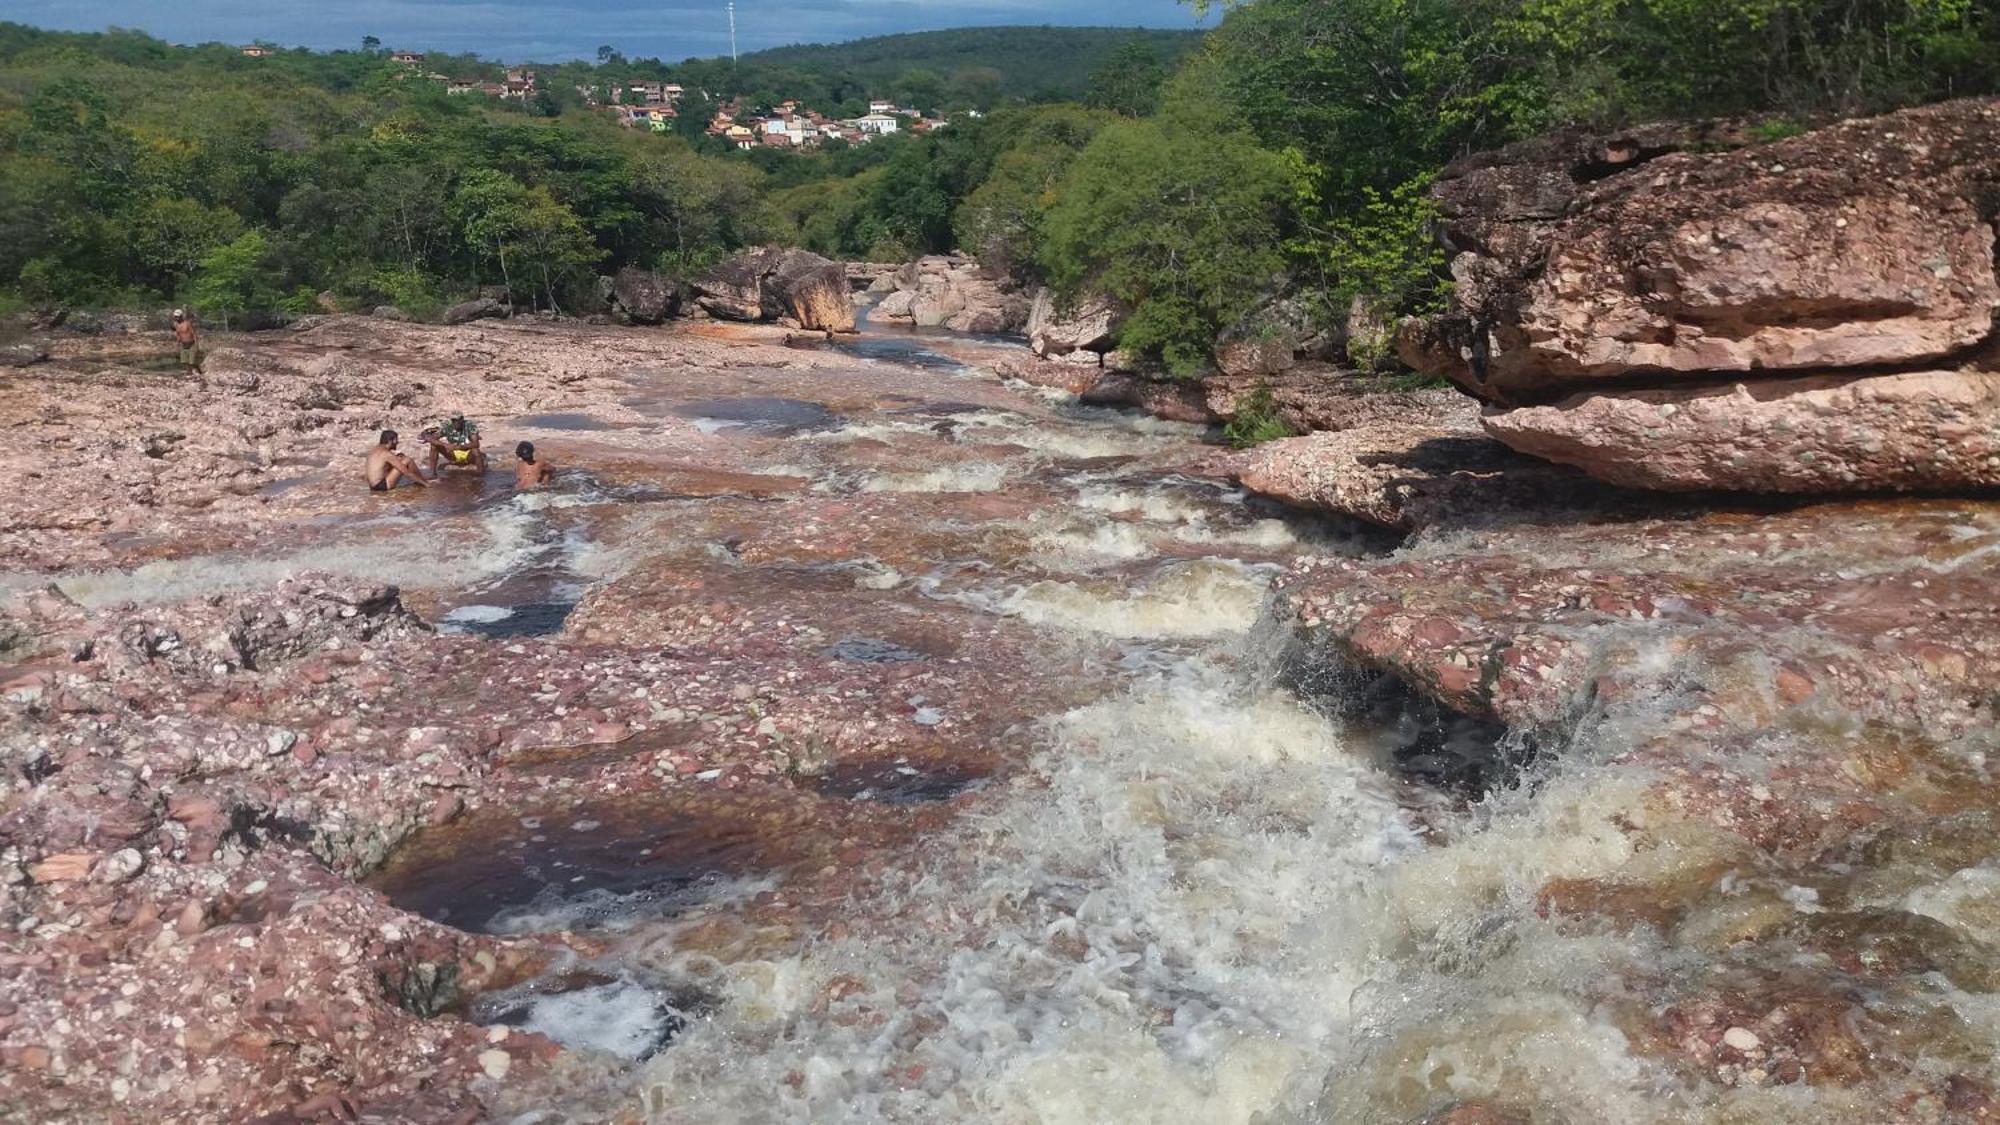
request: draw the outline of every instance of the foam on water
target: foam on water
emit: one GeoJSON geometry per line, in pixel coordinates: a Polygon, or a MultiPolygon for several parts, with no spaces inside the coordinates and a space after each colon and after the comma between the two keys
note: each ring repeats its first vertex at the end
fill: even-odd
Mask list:
{"type": "Polygon", "coordinates": [[[628,976],[621,975],[601,982],[557,991],[543,991],[536,982],[482,999],[474,1017],[544,1035],[570,1049],[602,1052],[632,1062],[651,1056],[685,1025],[686,1016],[657,991],[628,976]]]}
{"type": "Polygon", "coordinates": [[[1080,508],[1117,515],[1128,515],[1155,522],[1168,523],[1188,523],[1205,521],[1210,515],[1210,507],[1183,493],[1158,489],[1090,485],[1080,488],[1075,502],[1080,508]]]}
{"type": "Polygon", "coordinates": [[[931,582],[922,585],[933,596],[1062,631],[1141,639],[1223,637],[1244,631],[1258,619],[1273,569],[1220,558],[1206,558],[1166,564],[1141,585],[1115,578],[1083,579],[1072,582],[1047,580],[1007,589],[946,590],[931,582]]]}
{"type": "Polygon", "coordinates": [[[1353,967],[1328,966],[1294,940],[1301,924],[1344,917],[1343,902],[1374,871],[1414,848],[1416,839],[1375,775],[1318,717],[1280,694],[1249,690],[1203,662],[1189,662],[1121,697],[1060,716],[1048,728],[1049,752],[1037,761],[1049,787],[968,822],[883,902],[896,920],[861,937],[817,944],[796,958],[727,967],[738,999],[647,1066],[644,1096],[661,1117],[693,1111],[714,1119],[829,1120],[1245,1121],[1269,1107],[1337,1025],[1334,1016],[1362,979],[1353,967]],[[863,981],[865,990],[827,1004],[824,983],[843,973],[863,981]]]}
{"type": "Polygon", "coordinates": [[[994,411],[982,411],[957,416],[970,440],[1017,445],[1055,458],[1078,459],[1153,453],[1180,443],[1183,439],[1178,434],[1137,426],[1083,426],[994,411]]]}
{"type": "Polygon", "coordinates": [[[1058,525],[1038,531],[1032,539],[1038,552],[1061,561],[1102,559],[1125,560],[1144,558],[1156,554],[1155,530],[1135,523],[1062,518],[1058,525]]]}
{"type": "Polygon", "coordinates": [[[206,555],[156,561],[128,570],[76,571],[55,576],[54,581],[66,595],[87,606],[98,607],[125,603],[156,604],[272,586],[302,571],[318,571],[358,580],[410,585],[424,575],[449,574],[455,583],[476,583],[507,573],[540,549],[534,538],[539,524],[524,510],[510,504],[494,507],[473,518],[468,529],[445,534],[433,524],[398,533],[320,544],[283,554],[266,556],[206,555]]]}
{"type": "Polygon", "coordinates": [[[513,615],[514,609],[505,606],[478,604],[467,604],[452,609],[440,619],[445,622],[489,624],[504,620],[513,615]]]}
{"type": "Polygon", "coordinates": [[[866,478],[860,485],[862,492],[916,492],[935,493],[995,491],[1002,488],[1009,473],[1005,465],[980,462],[945,466],[920,472],[874,474],[866,478]]]}

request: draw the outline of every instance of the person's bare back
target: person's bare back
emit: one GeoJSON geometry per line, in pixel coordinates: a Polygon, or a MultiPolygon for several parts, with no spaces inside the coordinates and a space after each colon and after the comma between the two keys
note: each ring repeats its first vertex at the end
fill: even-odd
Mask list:
{"type": "Polygon", "coordinates": [[[391,491],[404,480],[412,481],[419,486],[428,487],[429,483],[421,474],[413,461],[395,449],[400,438],[394,430],[385,430],[379,435],[378,445],[369,451],[365,459],[364,479],[371,491],[382,492],[391,491]]]}
{"type": "Polygon", "coordinates": [[[516,489],[534,489],[549,481],[554,475],[553,467],[546,459],[538,457],[533,443],[525,441],[517,444],[516,489]]]}

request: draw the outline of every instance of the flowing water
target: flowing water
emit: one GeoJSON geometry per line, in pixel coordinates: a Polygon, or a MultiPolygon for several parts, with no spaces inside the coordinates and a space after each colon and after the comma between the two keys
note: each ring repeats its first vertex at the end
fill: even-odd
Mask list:
{"type": "MultiPolygon", "coordinates": [[[[405,846],[376,883],[400,905],[454,925],[500,933],[586,932],[605,950],[476,1003],[464,1017],[545,1033],[573,1049],[564,1064],[493,1095],[520,1122],[586,1121],[636,1114],[657,1121],[1406,1122],[1468,1100],[1541,1121],[1806,1121],[1841,1117],[1842,1091],[1695,1085],[1634,1044],[1665,976],[1700,973],[1692,937],[1669,946],[1655,930],[1563,927],[1535,908],[1547,881],[1645,869],[1664,885],[1734,859],[1694,836],[1642,856],[1622,824],[1657,824],[1644,768],[1608,762],[1622,738],[1606,729],[1539,760],[1501,731],[1425,709],[1384,685],[1309,686],[1284,670],[1288,640],[1263,610],[1270,579],[1297,554],[1381,550],[1338,527],[1265,509],[1199,471],[1206,432],[999,384],[971,350],[931,352],[918,337],[868,335],[838,373],[635,374],[631,407],[663,428],[555,414],[520,420],[576,440],[664,443],[577,448],[664,457],[653,484],[581,476],[529,497],[473,485],[336,529],[285,557],[198,558],[60,579],[85,601],[162,600],[262,582],[299,565],[403,582],[446,569],[454,583],[429,595],[442,626],[525,645],[573,630],[656,644],[648,614],[678,606],[696,581],[719,615],[751,609],[815,627],[814,652],[863,672],[959,662],[1033,691],[906,701],[918,725],[973,721],[980,744],[835,762],[800,780],[795,799],[834,817],[928,820],[881,859],[849,871],[797,838],[742,828],[754,819],[698,774],[671,800],[640,806],[573,799],[490,810],[405,846]]],[[[1991,919],[2000,878],[1969,869],[1947,885],[1905,893],[1929,917],[1991,919]]],[[[1805,890],[1748,878],[1695,912],[1719,933],[1751,903],[1810,903],[1805,890]]],[[[2000,1008],[1968,1001],[1969,1026],[1934,1032],[1940,1055],[1990,1044],[2000,1008]]],[[[601,756],[510,763],[523,772],[589,769],[601,756]]]]}

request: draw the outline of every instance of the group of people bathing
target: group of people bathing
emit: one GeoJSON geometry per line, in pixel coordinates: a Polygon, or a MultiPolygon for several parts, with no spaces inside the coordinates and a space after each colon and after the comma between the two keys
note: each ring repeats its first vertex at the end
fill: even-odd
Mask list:
{"type": "MultiPolygon", "coordinates": [[[[377,446],[368,452],[365,464],[365,481],[371,491],[389,492],[405,481],[427,488],[439,475],[442,466],[475,468],[483,475],[489,468],[478,426],[456,411],[448,419],[419,433],[428,450],[428,477],[411,458],[398,451],[400,437],[396,430],[386,429],[380,432],[377,446]]],[[[532,442],[522,441],[516,447],[516,486],[523,489],[536,488],[553,478],[553,468],[546,459],[539,458],[532,442]]]]}
{"type": "MultiPolygon", "coordinates": [[[[440,466],[475,467],[483,475],[489,468],[477,425],[469,421],[462,412],[454,412],[448,419],[419,433],[428,449],[428,479],[411,458],[398,451],[400,435],[390,428],[379,433],[378,444],[366,456],[364,475],[369,490],[388,493],[406,481],[426,488],[439,476],[440,466]]],[[[185,309],[175,308],[170,321],[177,349],[177,361],[190,376],[202,373],[203,356],[194,319],[185,309]]],[[[553,478],[553,468],[546,460],[538,457],[533,442],[523,441],[516,446],[516,488],[536,488],[553,478]]]]}

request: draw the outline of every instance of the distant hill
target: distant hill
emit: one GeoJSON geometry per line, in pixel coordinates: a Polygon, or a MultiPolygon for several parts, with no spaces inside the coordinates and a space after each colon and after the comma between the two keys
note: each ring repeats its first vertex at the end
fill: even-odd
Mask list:
{"type": "Polygon", "coordinates": [[[1085,92],[1089,77],[1117,47],[1137,39],[1149,45],[1164,66],[1171,70],[1200,45],[1202,32],[1127,28],[1022,26],[955,29],[880,36],[833,44],[785,46],[742,55],[741,66],[838,76],[888,95],[910,71],[931,71],[948,83],[965,83],[973,72],[990,71],[998,75],[973,75],[976,81],[997,81],[997,96],[1006,101],[1078,100],[1085,92]]]}

